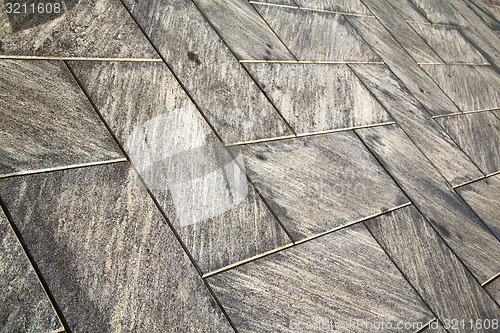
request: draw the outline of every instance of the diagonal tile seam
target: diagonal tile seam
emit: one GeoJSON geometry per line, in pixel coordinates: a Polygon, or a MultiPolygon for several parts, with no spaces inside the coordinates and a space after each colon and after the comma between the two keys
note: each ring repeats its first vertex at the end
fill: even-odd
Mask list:
{"type": "Polygon", "coordinates": [[[323,10],[298,6],[300,5],[295,6],[276,4],[257,2],[259,1],[248,1],[252,4],[271,6],[282,7],[296,9],[303,10],[320,12],[336,14],[352,16],[364,17],[371,18],[375,18],[375,16],[371,15],[358,14],[340,11],[323,10]]]}
{"type": "MultiPolygon", "coordinates": [[[[500,22],[496,17],[492,15],[487,11],[473,1],[471,0],[467,0],[482,12],[489,17],[495,21],[499,23],[500,23],[500,22]]],[[[484,3],[483,3],[479,3],[487,6],[489,5],[484,3]]],[[[500,6],[498,5],[492,4],[491,6],[500,6]]]]}
{"type": "Polygon", "coordinates": [[[431,65],[447,65],[451,66],[455,65],[472,66],[491,66],[491,63],[473,63],[461,62],[451,63],[444,62],[440,63],[418,63],[416,64],[420,66],[431,65]]]}
{"type": "Polygon", "coordinates": [[[82,92],[86,97],[101,121],[119,148],[142,185],[146,191],[161,215],[162,215],[163,219],[169,228],[187,256],[213,298],[221,310],[232,329],[237,333],[238,332],[234,324],[214,292],[207,282],[203,278],[203,274],[196,262],[170,220],[153,194],[142,177],[130,162],[130,158],[124,148],[119,142],[115,134],[111,129],[90,97],[83,87],[81,83],[74,73],[72,68],[64,60],[64,63],[70,72],[73,78],[78,85],[82,92]]]}
{"type": "Polygon", "coordinates": [[[482,287],[484,287],[498,278],[500,278],[500,272],[494,276],[481,284],[482,287]]]}
{"type": "Polygon", "coordinates": [[[59,320],[62,325],[65,332],[72,333],[62,311],[61,310],[48,286],[48,285],[39,268],[34,258],[29,251],[19,230],[13,221],[14,221],[11,215],[1,197],[0,198],[0,212],[3,210],[8,222],[18,241],[36,276],[49,301],[57,316],[59,320]]]}
{"type": "MultiPolygon", "coordinates": [[[[432,118],[436,119],[439,118],[452,117],[460,115],[475,113],[485,112],[489,112],[493,111],[500,110],[500,107],[496,107],[498,108],[494,108],[482,109],[478,110],[466,111],[459,113],[455,113],[444,115],[433,116],[432,118]]],[[[492,112],[493,115],[496,115],[494,114],[496,113],[492,112]]]]}
{"type": "Polygon", "coordinates": [[[492,295],[488,289],[487,286],[494,281],[499,280],[500,280],[500,273],[499,273],[488,280],[484,282],[481,286],[482,288],[486,293],[500,309],[500,304],[496,299],[496,298],[492,296],[492,295]]]}
{"type": "Polygon", "coordinates": [[[110,58],[88,57],[63,57],[41,56],[32,56],[10,55],[0,55],[0,59],[28,60],[58,60],[65,61],[63,60],[74,61],[111,61],[115,62],[119,61],[128,62],[162,62],[162,59],[138,58],[110,58]]]}
{"type": "Polygon", "coordinates": [[[240,63],[276,63],[297,64],[384,64],[384,62],[359,61],[307,61],[301,60],[303,61],[277,60],[239,60],[240,63]]]}
{"type": "Polygon", "coordinates": [[[404,20],[408,23],[421,24],[423,25],[440,26],[453,28],[460,29],[477,30],[473,27],[465,26],[461,26],[449,24],[437,23],[433,23],[418,21],[408,20],[404,20]]]}

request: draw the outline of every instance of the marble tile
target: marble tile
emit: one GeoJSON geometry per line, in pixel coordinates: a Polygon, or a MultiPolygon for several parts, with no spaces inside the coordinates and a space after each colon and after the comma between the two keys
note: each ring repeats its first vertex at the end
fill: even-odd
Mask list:
{"type": "MultiPolygon", "coordinates": [[[[311,331],[305,326],[326,322],[324,329],[341,332],[372,332],[360,322],[360,326],[340,327],[343,322],[362,320],[370,322],[381,321],[390,322],[395,326],[398,321],[427,322],[434,317],[397,270],[363,225],[356,225],[285,250],[214,276],[207,279],[231,318],[239,332],[286,332],[311,331]]],[[[401,330],[401,332],[413,332],[413,330],[401,330]]]]}
{"type": "Polygon", "coordinates": [[[310,133],[389,122],[393,121],[383,108],[345,64],[300,64],[259,63],[258,64],[244,64],[259,85],[266,93],[297,134],[310,133]]]}
{"type": "Polygon", "coordinates": [[[71,330],[75,332],[146,331],[150,332],[179,331],[229,332],[231,328],[202,280],[151,199],[128,164],[124,162],[111,165],[82,168],[13,178],[1,184],[1,196],[24,240],[45,279],[71,330]]]}
{"type": "Polygon", "coordinates": [[[288,47],[298,60],[305,61],[355,62],[373,62],[380,61],[380,59],[363,40],[346,20],[343,15],[330,13],[297,9],[284,7],[260,5],[254,4],[255,7],[271,27],[288,47]]]}
{"type": "Polygon", "coordinates": [[[399,128],[394,125],[356,130],[366,144],[396,181],[442,237],[454,252],[464,263],[481,284],[496,275],[500,266],[500,243],[484,224],[453,190],[448,186],[440,175],[399,128]]]}
{"type": "Polygon", "coordinates": [[[500,120],[489,112],[480,112],[447,117],[436,118],[436,120],[459,145],[481,170],[485,174],[489,174],[500,171],[500,120]]]}
{"type": "Polygon", "coordinates": [[[360,0],[294,0],[300,8],[304,8],[322,10],[338,12],[343,13],[347,13],[363,15],[373,15],[360,0]]]}
{"type": "Polygon", "coordinates": [[[482,73],[476,68],[480,66],[452,65],[422,65],[422,67],[429,75],[456,104],[463,112],[496,108],[500,108],[500,90],[488,82],[495,78],[488,78],[488,75],[483,75],[489,72],[493,75],[497,75],[493,69],[488,69],[482,66],[482,73]]]}
{"type": "Polygon", "coordinates": [[[164,64],[159,63],[105,62],[71,62],[70,65],[127,154],[132,164],[139,173],[172,223],[201,270],[206,273],[284,245],[289,240],[279,224],[247,180],[236,163],[243,158],[237,154],[232,159],[164,64]]]}
{"type": "Polygon", "coordinates": [[[70,58],[74,57],[99,58],[137,58],[160,59],[158,55],[127,12],[119,0],[57,0],[51,4],[59,4],[61,9],[60,14],[38,15],[15,14],[7,15],[5,10],[0,11],[0,24],[3,28],[0,32],[0,56],[29,56],[70,58]]]}
{"type": "Polygon", "coordinates": [[[447,63],[476,63],[483,64],[488,62],[474,46],[464,38],[459,29],[452,27],[426,24],[410,23],[413,28],[441,58],[447,63]]]}
{"type": "Polygon", "coordinates": [[[363,145],[353,132],[347,131],[296,139],[291,139],[247,145],[242,147],[246,171],[260,192],[295,240],[307,238],[366,218],[405,204],[408,200],[363,145]]]}
{"type": "Polygon", "coordinates": [[[496,278],[496,279],[489,283],[484,287],[490,294],[493,299],[498,303],[500,303],[500,278],[496,278]]]}
{"type": "Polygon", "coordinates": [[[211,124],[226,143],[231,143],[285,136],[293,134],[283,119],[212,28],[191,1],[163,0],[153,2],[141,0],[123,0],[137,21],[144,29],[177,77],[211,124]]]}
{"type": "Polygon", "coordinates": [[[445,24],[459,26],[468,26],[468,22],[466,20],[456,8],[452,5],[450,1],[432,0],[410,0],[414,6],[418,10],[426,17],[428,21],[434,24],[445,24]]]}
{"type": "Polygon", "coordinates": [[[498,199],[500,192],[500,175],[495,175],[463,186],[456,189],[459,194],[476,213],[496,236],[500,239],[500,219],[498,213],[500,209],[500,203],[498,199]]]}
{"type": "Polygon", "coordinates": [[[293,56],[267,24],[247,0],[193,0],[221,36],[228,46],[236,55],[241,60],[296,60],[293,56]]]}
{"type": "Polygon", "coordinates": [[[0,177],[15,174],[27,173],[73,165],[98,163],[123,158],[121,153],[85,96],[81,91],[62,61],[42,61],[0,60],[0,136],[0,177]]]}
{"type": "Polygon", "coordinates": [[[0,332],[50,332],[63,328],[57,316],[19,242],[4,214],[0,208],[0,284],[1,288],[0,297],[0,332]]]}
{"type": "Polygon", "coordinates": [[[355,73],[386,109],[420,150],[449,182],[453,186],[457,186],[469,181],[482,177],[483,175],[477,167],[452,139],[426,111],[416,99],[385,65],[350,65],[355,73]]]}
{"type": "MultiPolygon", "coordinates": [[[[493,319],[498,318],[500,310],[458,259],[414,206],[408,206],[380,216],[366,222],[368,228],[381,246],[431,309],[442,321],[454,318],[465,321],[481,319],[493,319]]],[[[454,332],[488,332],[488,330],[458,327],[454,332]]]]}

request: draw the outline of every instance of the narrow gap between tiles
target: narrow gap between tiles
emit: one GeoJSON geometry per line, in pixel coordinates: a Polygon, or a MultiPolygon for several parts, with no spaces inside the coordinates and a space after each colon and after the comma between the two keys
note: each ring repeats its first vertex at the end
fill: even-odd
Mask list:
{"type": "Polygon", "coordinates": [[[476,30],[475,29],[475,28],[467,26],[461,26],[448,24],[434,23],[418,21],[408,20],[404,20],[408,23],[419,24],[423,25],[440,26],[458,29],[476,30]]]}
{"type": "Polygon", "coordinates": [[[431,65],[436,66],[434,65],[439,65],[458,66],[491,66],[491,63],[459,63],[461,62],[454,63],[443,62],[439,63],[416,63],[420,66],[424,66],[431,65]]]}
{"type": "Polygon", "coordinates": [[[384,63],[385,62],[363,61],[325,61],[303,60],[299,60],[295,61],[291,60],[239,60],[239,62],[244,64],[247,63],[269,63],[292,64],[372,64],[383,65],[384,63]]]}
{"type": "Polygon", "coordinates": [[[497,279],[500,279],[500,272],[498,273],[480,285],[483,287],[484,287],[492,282],[497,279]]]}
{"type": "Polygon", "coordinates": [[[482,109],[469,111],[465,111],[458,113],[454,113],[442,115],[433,116],[432,118],[436,119],[439,118],[450,117],[467,114],[478,113],[482,112],[495,111],[500,110],[500,107],[493,107],[495,108],[482,109]]]}
{"type": "Polygon", "coordinates": [[[0,55],[0,59],[5,59],[5,60],[9,59],[18,60],[48,60],[71,61],[99,61],[120,62],[162,62],[162,59],[136,58],[109,58],[87,57],[62,57],[40,56],[30,56],[4,55],[0,55]]]}
{"type": "Polygon", "coordinates": [[[338,11],[326,10],[312,8],[297,6],[286,5],[280,4],[264,3],[256,1],[248,1],[252,4],[262,5],[267,6],[271,6],[287,8],[317,12],[329,13],[334,14],[345,15],[362,17],[369,18],[375,18],[375,16],[362,14],[338,11]]]}

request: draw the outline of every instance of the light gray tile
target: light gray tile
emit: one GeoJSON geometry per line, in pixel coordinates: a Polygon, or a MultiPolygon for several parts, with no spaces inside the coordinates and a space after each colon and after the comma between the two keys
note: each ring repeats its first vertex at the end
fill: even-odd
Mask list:
{"type": "Polygon", "coordinates": [[[473,45],[464,38],[459,29],[451,27],[445,26],[422,24],[414,23],[410,23],[413,28],[437,53],[446,63],[478,63],[483,64],[488,62],[473,45]]]}
{"type": "Polygon", "coordinates": [[[294,0],[247,0],[254,3],[262,3],[273,4],[284,5],[293,6],[297,6],[294,0]]]}
{"type": "Polygon", "coordinates": [[[313,236],[385,211],[408,202],[406,198],[352,131],[321,135],[298,139],[291,139],[247,145],[242,147],[246,170],[254,183],[295,240],[313,236]]]}
{"type": "Polygon", "coordinates": [[[14,178],[2,184],[1,196],[23,237],[28,249],[33,256],[71,330],[77,332],[145,331],[149,332],[182,331],[227,332],[232,331],[213,298],[149,196],[127,162],[110,165],[82,168],[14,178]]]}
{"type": "Polygon", "coordinates": [[[188,92],[212,125],[226,143],[231,143],[291,135],[293,134],[279,114],[212,28],[191,1],[163,0],[154,2],[141,0],[124,0],[126,5],[151,39],[188,92]]]}
{"type": "Polygon", "coordinates": [[[475,7],[471,7],[477,15],[481,17],[488,26],[492,29],[496,31],[500,31],[500,5],[493,5],[482,3],[475,2],[480,8],[475,7]]]}
{"type": "MultiPolygon", "coordinates": [[[[421,66],[456,104],[463,112],[496,108],[500,107],[500,90],[488,82],[492,79],[486,79],[484,75],[475,66],[457,65],[423,65],[421,66]]],[[[491,75],[496,75],[494,69],[490,69],[491,75]]],[[[487,73],[483,67],[487,66],[481,66],[483,69],[483,73],[487,73]]]]}
{"type": "Polygon", "coordinates": [[[362,39],[350,25],[342,15],[316,11],[311,11],[284,7],[260,5],[254,5],[271,27],[281,38],[298,60],[305,61],[359,62],[369,62],[380,61],[380,59],[362,39]]]}
{"type": "MultiPolygon", "coordinates": [[[[285,332],[312,331],[305,325],[323,322],[329,323],[324,329],[341,332],[367,332],[374,331],[365,327],[347,326],[335,328],[333,322],[339,325],[344,322],[363,320],[370,322],[391,322],[395,328],[397,321],[428,322],[433,316],[406,281],[396,269],[363,225],[356,225],[294,247],[208,278],[210,284],[240,332],[285,332]]],[[[413,330],[401,330],[401,332],[413,332],[413,330]]]]}
{"type": "Polygon", "coordinates": [[[178,233],[202,271],[208,272],[284,245],[289,240],[280,226],[238,167],[236,161],[241,160],[241,156],[233,160],[163,63],[100,62],[72,62],[71,65],[82,84],[125,150],[132,164],[142,177],[175,227],[178,233]]]}
{"type": "Polygon", "coordinates": [[[246,64],[245,66],[291,125],[295,132],[299,134],[316,132],[382,123],[391,122],[392,118],[387,114],[383,108],[345,64],[280,64],[276,63],[264,64],[246,64]]]}
{"type": "Polygon", "coordinates": [[[476,164],[481,169],[484,174],[489,174],[500,171],[500,120],[489,112],[480,112],[447,117],[438,118],[436,119],[445,129],[476,164]]]}
{"type": "Polygon", "coordinates": [[[312,9],[332,11],[336,12],[357,14],[364,15],[373,15],[365,6],[360,0],[294,0],[301,8],[307,8],[312,9]]]}
{"type": "Polygon", "coordinates": [[[500,240],[500,219],[499,215],[500,207],[500,203],[498,199],[500,194],[500,175],[489,177],[466,185],[462,187],[457,188],[457,191],[460,195],[467,203],[478,215],[483,221],[497,236],[500,240]]]}
{"type": "Polygon", "coordinates": [[[448,186],[440,175],[399,128],[394,125],[356,130],[364,141],[402,188],[408,196],[430,222],[451,248],[481,283],[486,281],[498,273],[498,267],[500,267],[500,243],[484,224],[453,190],[448,186]]]}
{"type": "Polygon", "coordinates": [[[468,22],[466,20],[456,8],[452,5],[450,1],[432,0],[410,0],[414,5],[427,19],[429,21],[434,24],[446,24],[460,26],[468,26],[468,22]]]}
{"type": "Polygon", "coordinates": [[[483,176],[481,172],[465,153],[461,150],[453,140],[431,117],[411,93],[403,85],[385,65],[352,65],[350,66],[367,87],[387,110],[390,114],[423,153],[433,164],[452,186],[457,186],[483,176]]]}
{"type": "Polygon", "coordinates": [[[416,7],[412,0],[387,0],[399,13],[402,16],[407,20],[419,22],[423,22],[430,23],[420,10],[416,7]]]}
{"type": "Polygon", "coordinates": [[[0,332],[4,333],[11,332],[49,332],[63,328],[46,295],[17,238],[5,216],[0,208],[0,284],[1,288],[0,297],[0,332]]]}
{"type": "Polygon", "coordinates": [[[497,303],[500,303],[500,278],[497,278],[485,286],[485,289],[489,292],[493,299],[495,299],[497,303]]]}
{"type": "Polygon", "coordinates": [[[57,0],[50,4],[60,4],[61,12],[57,14],[27,15],[15,14],[6,15],[6,9],[0,12],[1,39],[0,55],[56,57],[131,58],[142,58],[159,59],[158,55],[127,12],[119,0],[57,0]]]}
{"type": "MultiPolygon", "coordinates": [[[[467,322],[471,320],[475,321],[479,318],[484,319],[493,319],[498,318],[500,310],[469,272],[465,268],[414,206],[408,206],[387,214],[382,215],[366,222],[367,226],[384,250],[388,254],[431,309],[442,321],[455,318],[467,322]]],[[[496,330],[486,330],[458,326],[453,332],[493,332],[496,330]]]]}
{"type": "Polygon", "coordinates": [[[218,32],[230,48],[240,60],[296,60],[293,56],[247,0],[193,0],[218,32]]]}
{"type": "Polygon", "coordinates": [[[58,61],[28,61],[0,60],[0,136],[0,176],[29,172],[46,169],[113,160],[123,157],[90,104],[63,63],[58,61]]]}

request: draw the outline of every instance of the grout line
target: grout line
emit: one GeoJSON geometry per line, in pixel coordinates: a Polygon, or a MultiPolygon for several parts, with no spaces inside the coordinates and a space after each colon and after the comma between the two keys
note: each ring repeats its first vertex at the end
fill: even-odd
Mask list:
{"type": "Polygon", "coordinates": [[[461,63],[448,63],[444,62],[442,63],[418,63],[416,64],[420,66],[431,65],[441,65],[458,66],[491,66],[491,63],[465,63],[467,62],[461,63]]]}
{"type": "Polygon", "coordinates": [[[472,180],[470,180],[461,184],[454,186],[452,186],[453,189],[457,189],[458,188],[469,184],[483,179],[487,178],[487,176],[483,176],[472,180]]]}
{"type": "Polygon", "coordinates": [[[425,324],[419,329],[414,332],[415,333],[419,333],[423,332],[434,322],[438,320],[436,317],[435,317],[425,324]]]}
{"type": "Polygon", "coordinates": [[[240,63],[272,63],[295,64],[378,64],[383,66],[384,62],[358,61],[316,61],[312,60],[308,61],[300,60],[301,61],[283,60],[239,60],[240,63]]]}
{"type": "Polygon", "coordinates": [[[162,59],[138,58],[101,58],[97,57],[93,58],[83,57],[63,57],[41,56],[22,56],[0,55],[0,59],[6,59],[29,60],[59,60],[63,61],[67,60],[68,61],[112,61],[135,62],[162,62],[162,59]]]}
{"type": "Polygon", "coordinates": [[[286,8],[301,9],[297,6],[293,6],[280,4],[266,3],[255,1],[250,1],[248,2],[252,4],[263,5],[269,6],[282,7],[286,8]]]}
{"type": "Polygon", "coordinates": [[[488,284],[500,277],[500,272],[498,273],[492,277],[481,284],[482,287],[484,287],[488,284]]]}
{"type": "Polygon", "coordinates": [[[437,26],[441,26],[453,28],[457,29],[461,29],[476,30],[475,28],[466,26],[462,26],[446,24],[441,24],[425,22],[409,20],[405,20],[405,22],[409,23],[426,25],[437,26]]]}
{"type": "Polygon", "coordinates": [[[278,4],[264,3],[256,1],[248,1],[252,4],[280,7],[296,9],[309,11],[320,12],[336,14],[354,16],[370,18],[376,18],[375,16],[371,15],[361,14],[346,12],[339,11],[325,10],[312,8],[296,6],[284,5],[278,4]]]}
{"type": "Polygon", "coordinates": [[[61,171],[70,169],[74,169],[94,166],[105,165],[114,163],[125,162],[128,160],[124,157],[124,158],[102,161],[70,165],[50,168],[25,171],[15,172],[3,175],[0,175],[0,179],[2,179],[10,177],[23,176],[50,172],[61,171]]]}
{"type": "Polygon", "coordinates": [[[489,177],[495,176],[500,174],[500,171],[497,171],[486,175],[487,179],[489,177]]]}
{"type": "Polygon", "coordinates": [[[434,119],[439,118],[455,116],[467,114],[477,113],[482,112],[493,111],[500,110],[500,107],[493,107],[495,108],[482,109],[469,111],[465,111],[458,113],[454,113],[442,115],[433,116],[432,118],[434,119]]]}

